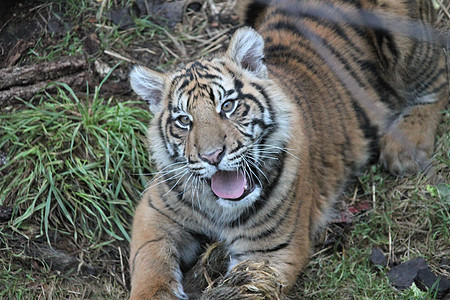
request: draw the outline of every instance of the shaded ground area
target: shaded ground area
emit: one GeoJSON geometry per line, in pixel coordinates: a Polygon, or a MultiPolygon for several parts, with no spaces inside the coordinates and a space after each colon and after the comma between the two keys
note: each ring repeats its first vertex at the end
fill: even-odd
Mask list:
{"type": "MultiPolygon", "coordinates": [[[[99,91],[101,99],[114,99],[110,106],[133,98],[128,82],[128,73],[131,65],[140,64],[163,70],[182,65],[188,61],[223,50],[237,25],[237,15],[231,11],[235,1],[168,1],[122,0],[16,1],[8,0],[2,2],[0,13],[0,69],[38,65],[44,63],[57,63],[65,57],[83,59],[86,63],[86,79],[90,84],[74,85],[64,92],[48,87],[33,98],[32,103],[53,100],[62,94],[73,100],[72,91],[82,100],[90,101],[86,94],[92,95],[104,78],[109,76],[99,91]]],[[[410,299],[435,296],[416,290],[395,293],[386,275],[391,268],[414,257],[424,256],[433,273],[450,279],[449,259],[450,255],[450,173],[449,114],[445,111],[443,123],[440,127],[434,170],[429,176],[422,175],[409,179],[394,178],[383,171],[380,166],[374,166],[356,181],[343,197],[341,218],[328,227],[307,270],[299,282],[297,297],[308,299],[352,299],[361,295],[374,299],[380,299],[391,293],[393,299],[410,299]],[[370,264],[371,247],[379,249],[387,261],[378,268],[370,264]]],[[[127,297],[129,288],[127,235],[134,206],[152,171],[150,164],[138,171],[129,173],[135,185],[128,189],[126,195],[131,201],[121,203],[123,209],[119,219],[124,229],[114,223],[107,231],[98,230],[95,218],[86,221],[87,227],[71,226],[62,212],[42,207],[25,219],[30,202],[17,205],[16,200],[20,192],[14,189],[15,184],[0,195],[0,299],[30,299],[39,297],[47,299],[71,298],[78,299],[122,299],[127,297]],[[47,211],[51,220],[49,225],[42,222],[47,211]]],[[[438,12],[438,25],[448,31],[449,10],[450,4],[436,1],[442,5],[438,12]]],[[[27,106],[14,98],[6,107],[0,102],[2,114],[13,114],[27,106]]],[[[82,114],[82,110],[66,104],[68,119],[72,120],[82,114]]],[[[6,156],[4,146],[0,144],[0,168],[14,158],[6,156]]],[[[15,179],[18,184],[31,175],[25,173],[15,179]]],[[[0,178],[15,170],[0,169],[0,178]]],[[[55,114],[61,107],[52,112],[49,107],[41,116],[55,114]]],[[[148,123],[148,115],[137,117],[139,122],[148,123]]],[[[145,104],[134,103],[131,108],[143,108],[145,104]]],[[[136,138],[145,145],[145,137],[140,136],[136,138]]],[[[127,114],[139,114],[133,110],[129,110],[127,114]]],[[[59,79],[41,80],[46,83],[59,79]]],[[[71,76],[75,74],[68,71],[64,75],[71,76]]],[[[31,134],[25,130],[22,135],[31,134]]]]}
{"type": "Polygon", "coordinates": [[[126,83],[130,64],[140,64],[154,67],[167,68],[215,52],[223,47],[237,22],[237,15],[229,15],[233,3],[229,1],[211,5],[200,1],[185,0],[177,1],[122,1],[118,3],[85,1],[79,2],[51,1],[6,1],[6,9],[2,11],[2,17],[0,21],[0,67],[19,66],[47,61],[54,61],[65,56],[85,56],[89,62],[90,80],[96,85],[118,61],[123,63],[113,74],[112,80],[102,90],[115,95],[130,95],[130,86],[126,83]]]}

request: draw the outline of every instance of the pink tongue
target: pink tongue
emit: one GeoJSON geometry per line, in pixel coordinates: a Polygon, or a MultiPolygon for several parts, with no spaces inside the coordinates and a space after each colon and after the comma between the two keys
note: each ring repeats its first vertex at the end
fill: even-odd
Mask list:
{"type": "Polygon", "coordinates": [[[211,186],[212,190],[218,197],[226,199],[237,199],[243,195],[247,184],[247,180],[244,174],[240,171],[218,171],[211,177],[211,186]]]}

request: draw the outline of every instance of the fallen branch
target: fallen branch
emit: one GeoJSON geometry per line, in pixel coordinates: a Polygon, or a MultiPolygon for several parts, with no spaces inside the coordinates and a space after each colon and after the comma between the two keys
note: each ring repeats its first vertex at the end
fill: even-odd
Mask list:
{"type": "MultiPolygon", "coordinates": [[[[49,86],[50,81],[51,80],[37,83],[31,85],[23,86],[14,86],[7,90],[0,91],[0,103],[3,106],[7,106],[12,104],[17,103],[16,98],[29,99],[37,93],[44,89],[44,88],[48,91],[52,91],[56,90],[56,86],[49,86]]],[[[80,87],[86,85],[86,72],[81,72],[76,74],[66,76],[58,78],[54,81],[65,83],[75,89],[74,87],[80,87]]]]}
{"type": "Polygon", "coordinates": [[[55,81],[65,83],[75,89],[86,86],[87,74],[85,71],[87,68],[87,63],[85,59],[81,57],[67,57],[57,61],[19,67],[11,67],[0,69],[0,78],[3,78],[0,82],[0,105],[5,106],[15,103],[17,97],[24,99],[28,99],[47,86],[50,91],[56,87],[48,87],[48,83],[55,81]]]}

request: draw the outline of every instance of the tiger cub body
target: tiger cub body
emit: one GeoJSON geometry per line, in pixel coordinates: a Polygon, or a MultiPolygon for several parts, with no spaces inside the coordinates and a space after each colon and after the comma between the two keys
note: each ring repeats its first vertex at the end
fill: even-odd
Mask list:
{"type": "MultiPolygon", "coordinates": [[[[266,262],[276,274],[281,286],[280,297],[291,288],[308,260],[314,236],[328,220],[334,203],[350,179],[378,155],[391,172],[398,174],[414,172],[426,166],[433,149],[434,135],[439,119],[439,112],[448,100],[448,86],[444,58],[439,45],[428,41],[433,36],[424,24],[432,22],[432,10],[426,1],[276,1],[271,5],[259,4],[259,14],[253,23],[257,31],[249,27],[239,28],[232,38],[228,50],[223,55],[198,60],[175,72],[163,74],[138,66],[131,72],[131,85],[138,95],[147,100],[154,115],[149,131],[150,152],[159,172],[146,191],[137,209],[133,225],[130,255],[132,299],[188,299],[181,284],[183,272],[195,263],[201,250],[201,240],[223,242],[229,253],[228,271],[224,279],[236,277],[233,267],[244,263],[251,272],[253,262],[266,262]],[[399,19],[414,21],[421,35],[415,38],[364,25],[368,16],[374,17],[380,26],[399,19]]],[[[229,292],[221,294],[213,289],[203,295],[204,299],[231,299],[229,292]]],[[[249,288],[244,295],[236,292],[232,299],[256,299],[249,288]]]]}

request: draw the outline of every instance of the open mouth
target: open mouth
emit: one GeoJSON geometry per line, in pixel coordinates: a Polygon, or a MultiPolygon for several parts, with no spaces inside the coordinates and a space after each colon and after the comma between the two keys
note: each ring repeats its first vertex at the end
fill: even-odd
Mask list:
{"type": "Polygon", "coordinates": [[[211,188],[215,195],[223,199],[233,201],[238,201],[243,199],[255,190],[255,186],[253,178],[248,178],[245,173],[239,170],[229,171],[219,170],[212,176],[211,181],[211,188]]]}

